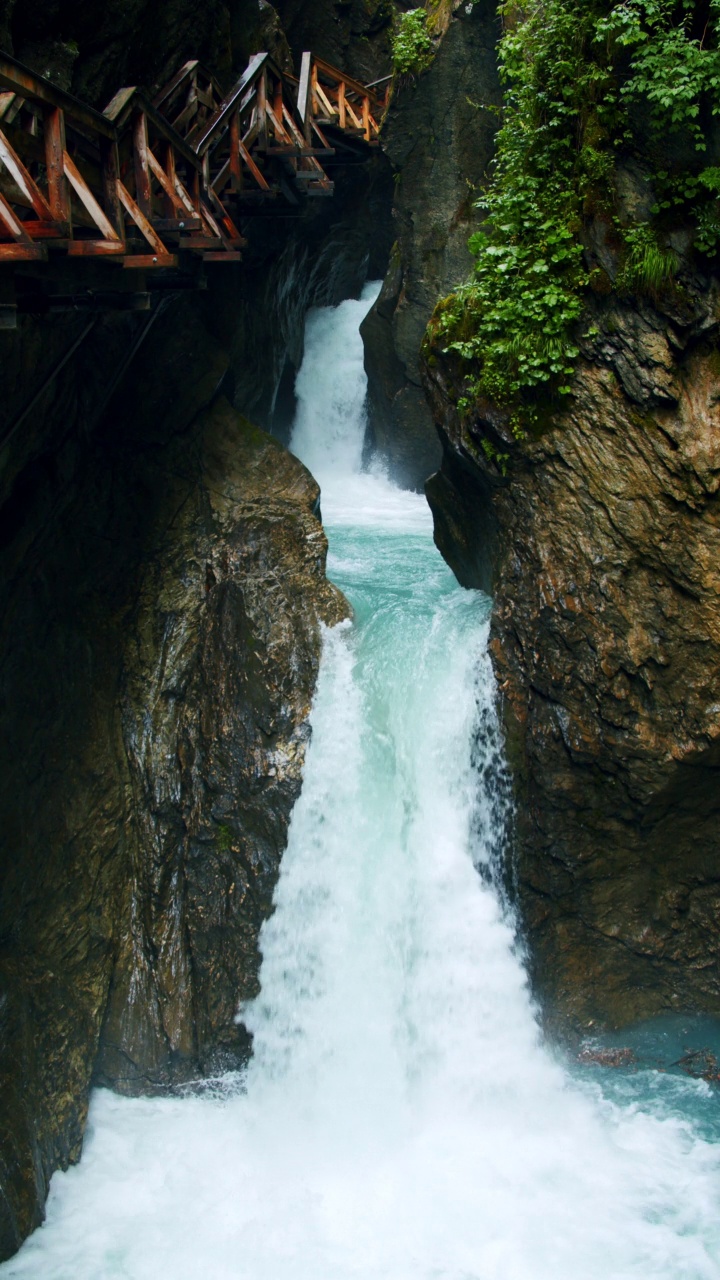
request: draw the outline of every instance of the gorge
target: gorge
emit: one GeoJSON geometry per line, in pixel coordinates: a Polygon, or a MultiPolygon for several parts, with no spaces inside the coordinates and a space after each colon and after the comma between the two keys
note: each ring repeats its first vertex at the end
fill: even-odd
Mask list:
{"type": "MultiPolygon", "coordinates": [[[[307,47],[368,85],[397,67],[377,149],[335,145],[332,198],[242,208],[243,262],[206,268],[206,287],[149,291],[151,313],[24,313],[5,334],[0,523],[5,561],[3,830],[0,1247],[8,1259],[39,1223],[54,1175],[46,1223],[1,1270],[8,1275],[376,1277],[716,1276],[718,976],[717,970],[715,561],[717,286],[694,205],[656,215],[657,157],[626,136],[613,163],[612,214],[589,185],[566,218],[587,279],[567,347],[569,384],[512,401],[489,395],[474,346],[476,318],[461,282],[482,277],[486,225],[478,188],[503,168],[511,98],[496,61],[527,19],[488,4],[260,4],[164,5],[151,42],[149,8],[110,5],[101,20],[62,3],[35,19],[8,6],[6,49],[100,108],[124,79],[157,87],[184,58],[200,55],[227,86],[260,48],[289,76],[307,47]],[[412,70],[397,69],[404,20],[421,33],[412,70]]],[[[617,144],[575,100],[582,156],[617,144]]],[[[710,110],[703,107],[708,171],[716,150],[710,110]]],[[[715,44],[686,26],[700,54],[715,44]]]]}

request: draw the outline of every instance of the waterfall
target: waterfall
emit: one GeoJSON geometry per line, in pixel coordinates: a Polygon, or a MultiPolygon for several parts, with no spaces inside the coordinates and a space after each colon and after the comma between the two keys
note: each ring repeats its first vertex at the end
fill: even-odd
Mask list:
{"type": "Polygon", "coordinates": [[[511,924],[484,869],[492,863],[506,808],[492,673],[486,650],[489,601],[459,587],[433,547],[428,511],[421,496],[400,491],[378,470],[361,473],[365,387],[358,327],[377,286],[356,300],[309,314],[292,447],[319,476],[331,548],[329,571],[354,604],[354,620],[326,633],[302,793],[294,811],[272,915],[262,929],[261,993],[237,1014],[254,1033],[255,1052],[243,1088],[226,1096],[127,1100],[100,1090],[94,1097],[81,1165],[53,1179],[47,1220],[0,1275],[69,1280],[505,1280],[713,1280],[720,1274],[720,1149],[700,1117],[712,1101],[708,1084],[649,1071],[614,1076],[611,1084],[573,1072],[543,1045],[511,924]]]}

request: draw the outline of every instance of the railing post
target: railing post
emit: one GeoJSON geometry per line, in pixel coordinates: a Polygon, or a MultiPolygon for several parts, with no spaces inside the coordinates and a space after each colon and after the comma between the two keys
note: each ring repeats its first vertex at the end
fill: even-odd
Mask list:
{"type": "Polygon", "coordinates": [[[312,133],[311,128],[312,113],[310,99],[311,62],[312,58],[311,52],[303,52],[301,60],[300,77],[299,77],[297,106],[304,133],[305,140],[308,147],[310,146],[312,133]]]}
{"type": "Polygon", "coordinates": [[[64,225],[71,235],[71,209],[70,194],[64,172],[63,153],[66,147],[64,114],[61,108],[48,108],[44,118],[44,139],[48,192],[48,203],[55,221],[64,225]]]}
{"type": "Polygon", "coordinates": [[[363,99],[362,110],[362,118],[365,140],[370,143],[371,139],[370,110],[369,97],[365,96],[363,99]]]}
{"type": "MultiPolygon", "coordinates": [[[[174,149],[171,142],[165,141],[163,148],[163,167],[172,191],[176,191],[176,173],[174,149]]],[[[176,217],[176,207],[170,197],[166,192],[164,195],[164,205],[166,217],[171,219],[176,217]]]]}
{"type": "Polygon", "coordinates": [[[266,150],[268,145],[267,132],[267,73],[264,68],[258,80],[257,89],[257,103],[259,132],[258,137],[258,145],[260,150],[266,150]]]}
{"type": "Polygon", "coordinates": [[[124,216],[122,207],[117,192],[117,182],[120,176],[120,171],[117,144],[114,140],[102,139],[101,143],[104,201],[106,213],[121,240],[125,240],[124,216]]]}
{"type": "Polygon", "coordinates": [[[133,119],[133,147],[137,205],[147,219],[151,219],[153,211],[152,190],[147,152],[148,148],[147,118],[144,112],[138,112],[133,119]]]}
{"type": "Polygon", "coordinates": [[[243,186],[242,163],[240,149],[241,136],[240,115],[239,110],[235,110],[230,117],[230,155],[229,159],[231,178],[231,189],[236,192],[241,191],[243,186]]]}

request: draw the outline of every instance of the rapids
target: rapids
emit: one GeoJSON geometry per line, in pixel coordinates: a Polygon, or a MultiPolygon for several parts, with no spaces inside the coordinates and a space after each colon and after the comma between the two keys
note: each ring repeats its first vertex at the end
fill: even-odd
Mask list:
{"type": "Polygon", "coordinates": [[[489,874],[503,835],[507,804],[487,640],[489,601],[459,588],[433,547],[429,515],[423,498],[396,489],[380,472],[361,473],[365,386],[358,326],[378,287],[369,285],[361,299],[309,314],[292,447],[319,477],[331,549],[329,572],[354,604],[355,620],[326,633],[302,794],[295,808],[272,916],[262,929],[261,995],[238,1013],[254,1033],[255,1055],[244,1078],[227,1077],[196,1097],[127,1100],[99,1090],[94,1096],[82,1162],[53,1180],[46,1221],[0,1275],[58,1280],[706,1280],[720,1276],[720,1154],[716,1097],[707,1084],[647,1069],[624,1074],[571,1069],[542,1043],[513,930],[489,874]]]}

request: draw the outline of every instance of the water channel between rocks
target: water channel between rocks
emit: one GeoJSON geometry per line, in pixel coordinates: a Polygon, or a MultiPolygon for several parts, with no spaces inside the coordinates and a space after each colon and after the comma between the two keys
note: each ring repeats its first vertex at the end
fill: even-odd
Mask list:
{"type": "Polygon", "coordinates": [[[262,930],[262,994],[241,1015],[254,1034],[255,1054],[245,1078],[229,1077],[200,1097],[128,1100],[100,1090],[94,1097],[81,1165],[53,1179],[47,1220],[0,1275],[55,1280],[642,1280],[710,1280],[720,1275],[720,1148],[716,1097],[706,1082],[648,1070],[573,1073],[542,1045],[511,927],[482,868],[491,864],[505,806],[491,667],[486,653],[489,601],[459,587],[433,547],[429,513],[422,496],[400,491],[379,473],[361,474],[365,384],[358,326],[378,288],[368,285],[362,299],[309,315],[292,447],[319,478],[331,550],[328,571],[352,601],[356,618],[326,635],[303,790],[294,812],[273,915],[262,930]]]}

